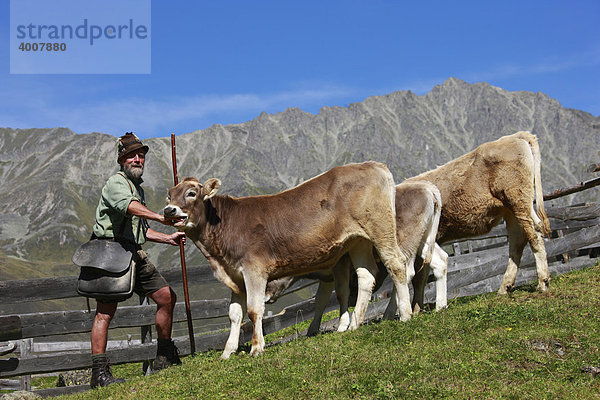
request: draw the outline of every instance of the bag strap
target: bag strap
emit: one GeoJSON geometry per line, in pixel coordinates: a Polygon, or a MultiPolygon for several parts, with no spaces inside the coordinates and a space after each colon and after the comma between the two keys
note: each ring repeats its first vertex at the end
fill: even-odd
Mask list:
{"type": "Polygon", "coordinates": [[[140,220],[138,224],[138,227],[135,240],[136,244],[136,246],[139,238],[139,236],[141,227],[145,220],[142,218],[140,218],[140,220]]]}
{"type": "MultiPolygon", "coordinates": [[[[147,223],[144,218],[138,217],[140,220],[138,224],[138,227],[135,239],[135,243],[137,244],[139,237],[140,229],[142,225],[143,224],[147,224],[147,223]]],[[[119,175],[125,180],[130,188],[131,193],[133,196],[133,189],[131,184],[129,180],[119,171],[118,174],[119,175]]],[[[123,222],[119,231],[119,236],[121,236],[123,232],[125,227],[125,223],[123,222]]],[[[141,202],[143,206],[144,205],[144,201],[142,200],[141,202]]]]}
{"type": "Polygon", "coordinates": [[[133,189],[129,180],[119,171],[118,174],[119,175],[125,180],[130,188],[131,193],[133,194],[133,189]]]}

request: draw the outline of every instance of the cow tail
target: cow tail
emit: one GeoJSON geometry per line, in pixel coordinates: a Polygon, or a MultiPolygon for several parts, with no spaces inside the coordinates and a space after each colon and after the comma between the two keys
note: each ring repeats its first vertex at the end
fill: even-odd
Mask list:
{"type": "Polygon", "coordinates": [[[395,185],[393,176],[391,172],[387,167],[388,166],[384,166],[385,170],[385,176],[386,184],[388,187],[390,195],[391,205],[391,210],[393,215],[394,227],[394,232],[395,232],[397,228],[395,227],[396,217],[396,208],[395,204],[396,200],[396,187],[395,185]]]}
{"type": "Polygon", "coordinates": [[[430,225],[427,231],[426,243],[425,250],[421,256],[423,259],[423,264],[430,264],[432,260],[435,247],[438,228],[441,214],[441,210],[442,204],[441,195],[438,189],[432,184],[430,190],[431,199],[433,207],[433,213],[432,217],[429,221],[430,225]]]}
{"type": "Polygon", "coordinates": [[[534,160],[534,183],[536,207],[536,212],[541,221],[543,233],[548,236],[551,231],[549,221],[545,211],[541,178],[541,158],[537,136],[529,134],[529,138],[528,142],[532,152],[534,160]]]}

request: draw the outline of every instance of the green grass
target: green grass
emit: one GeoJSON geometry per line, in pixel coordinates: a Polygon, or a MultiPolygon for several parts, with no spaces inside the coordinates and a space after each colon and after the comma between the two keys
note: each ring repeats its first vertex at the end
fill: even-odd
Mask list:
{"type": "Polygon", "coordinates": [[[220,352],[209,352],[185,358],[182,366],[166,370],[152,377],[141,377],[139,364],[114,367],[114,375],[130,379],[126,384],[112,386],[64,398],[85,399],[138,399],[274,399],[355,398],[375,399],[398,398],[433,399],[445,398],[458,399],[581,399],[600,398],[600,377],[594,378],[580,370],[583,365],[600,366],[600,265],[554,278],[548,293],[536,293],[533,285],[518,288],[511,296],[500,297],[490,294],[452,301],[445,311],[422,313],[408,322],[386,321],[366,325],[355,331],[341,334],[331,333],[267,348],[265,354],[255,358],[240,352],[227,361],[219,360],[220,352]]]}

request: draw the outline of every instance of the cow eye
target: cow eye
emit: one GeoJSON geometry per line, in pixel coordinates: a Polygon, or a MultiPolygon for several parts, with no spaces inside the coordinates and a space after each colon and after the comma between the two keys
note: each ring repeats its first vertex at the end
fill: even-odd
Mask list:
{"type": "Polygon", "coordinates": [[[188,193],[187,191],[186,197],[196,197],[196,192],[194,191],[189,191],[188,193]]]}

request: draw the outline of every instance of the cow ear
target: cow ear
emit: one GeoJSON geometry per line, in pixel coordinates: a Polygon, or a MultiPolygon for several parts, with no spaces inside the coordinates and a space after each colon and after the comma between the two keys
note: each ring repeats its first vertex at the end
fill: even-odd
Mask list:
{"type": "Polygon", "coordinates": [[[211,178],[206,181],[202,187],[202,191],[203,199],[204,201],[214,196],[217,192],[221,184],[220,180],[216,178],[211,178]]]}

